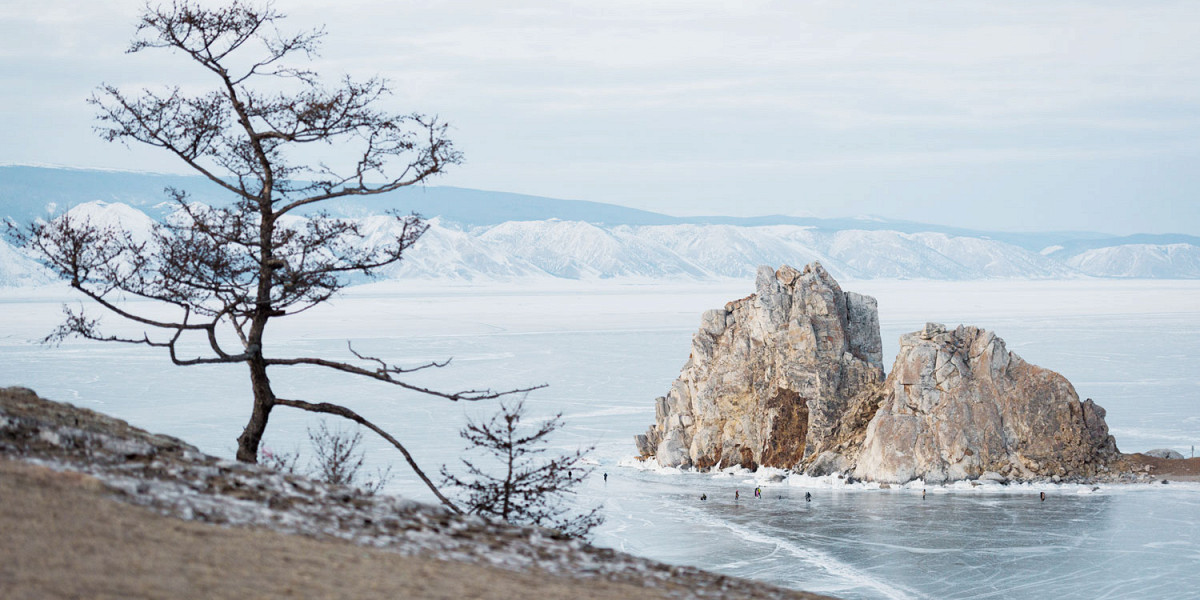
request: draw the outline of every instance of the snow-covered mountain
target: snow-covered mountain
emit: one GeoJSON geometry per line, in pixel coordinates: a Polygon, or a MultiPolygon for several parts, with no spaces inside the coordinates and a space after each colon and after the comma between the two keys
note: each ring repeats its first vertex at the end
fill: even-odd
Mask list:
{"type": "Polygon", "coordinates": [[[600,226],[582,222],[549,220],[504,223],[496,226],[461,229],[437,221],[390,275],[429,278],[450,276],[465,279],[537,275],[573,279],[600,279],[618,277],[674,279],[752,278],[757,265],[804,264],[819,259],[835,276],[847,278],[900,278],[967,279],[1007,277],[1050,278],[1080,276],[1075,270],[1038,254],[1004,242],[930,234],[851,230],[826,233],[799,226],[742,227],[723,225],[600,226]]]}
{"type": "Polygon", "coordinates": [[[1044,248],[1040,253],[1083,274],[1100,277],[1135,278],[1165,278],[1188,279],[1200,278],[1200,237],[1173,234],[1159,235],[1138,234],[1124,237],[1094,240],[1075,240],[1044,248]]]}
{"type": "Polygon", "coordinates": [[[1085,250],[1066,259],[1066,264],[1085,274],[1104,277],[1147,278],[1200,278],[1200,246],[1183,243],[1168,244],[1130,244],[1085,250]]]}
{"type": "Polygon", "coordinates": [[[71,208],[66,213],[71,219],[77,222],[84,222],[101,229],[125,230],[131,233],[133,239],[138,242],[143,242],[149,239],[155,220],[143,212],[124,203],[111,203],[100,201],[94,201],[81,204],[71,208]]]}
{"type": "MultiPolygon", "coordinates": [[[[1158,244],[1128,244],[1071,250],[1059,246],[1040,253],[998,240],[933,232],[907,233],[895,231],[854,229],[831,231],[796,225],[742,226],[718,224],[636,225],[605,226],[581,221],[548,220],[504,222],[496,225],[469,227],[435,218],[429,221],[429,228],[403,261],[382,272],[383,278],[405,278],[475,280],[505,280],[531,278],[592,279],[624,278],[697,280],[753,277],[757,265],[804,264],[819,259],[836,277],[848,279],[909,278],[952,280],[998,278],[1046,279],[1080,277],[1200,278],[1200,245],[1186,243],[1158,244]]],[[[66,214],[103,226],[119,225],[131,231],[136,239],[146,239],[155,221],[140,210],[121,203],[95,201],[77,205],[66,214]]],[[[0,286],[9,287],[44,284],[53,278],[23,251],[0,242],[0,286]]],[[[396,234],[397,221],[384,215],[360,217],[369,245],[396,234]]],[[[301,228],[305,219],[291,216],[284,223],[301,228]]]]}
{"type": "Polygon", "coordinates": [[[50,283],[55,280],[53,274],[36,261],[21,250],[14,247],[5,240],[0,239],[0,288],[38,286],[50,283]]]}
{"type": "MultiPolygon", "coordinates": [[[[391,235],[396,221],[381,214],[386,207],[409,207],[429,218],[430,228],[401,263],[388,269],[381,276],[469,280],[505,280],[529,278],[597,279],[620,278],[679,279],[752,278],[757,265],[804,264],[818,259],[839,279],[902,278],[946,279],[1111,277],[1134,278],[1200,278],[1200,237],[1185,235],[1138,235],[1119,238],[1091,232],[1012,233],[975,231],[883,219],[822,219],[791,217],[676,217],[605,204],[451,188],[419,188],[372,200],[348,200],[330,208],[333,215],[361,221],[369,242],[391,235]]],[[[160,185],[199,190],[212,183],[189,177],[24,167],[0,167],[0,217],[22,222],[64,213],[100,224],[121,224],[144,240],[156,220],[170,219],[173,209],[154,188],[160,185]]],[[[24,252],[0,239],[0,287],[36,285],[53,279],[24,252]]],[[[285,223],[303,225],[304,215],[288,216],[285,223]]],[[[213,201],[196,190],[191,198],[213,201]]]]}
{"type": "MultiPolygon", "coordinates": [[[[135,241],[144,241],[149,239],[155,221],[144,212],[123,203],[110,203],[99,201],[94,201],[76,205],[64,213],[76,222],[87,223],[98,228],[129,231],[135,241]]],[[[54,274],[35,259],[33,253],[27,249],[14,247],[9,240],[0,237],[0,287],[21,287],[45,285],[57,280],[54,274]]]]}

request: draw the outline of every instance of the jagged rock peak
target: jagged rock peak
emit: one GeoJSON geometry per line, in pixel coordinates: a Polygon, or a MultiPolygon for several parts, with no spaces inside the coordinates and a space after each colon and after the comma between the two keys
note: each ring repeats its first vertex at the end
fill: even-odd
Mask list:
{"type": "Polygon", "coordinates": [[[882,355],[876,299],[843,290],[819,263],[811,263],[799,271],[785,264],[777,270],[767,266],[758,267],[754,294],[703,314],[700,328],[693,337],[691,355],[668,393],[656,400],[656,421],[646,434],[635,438],[640,452],[666,466],[707,468],[737,464],[752,468],[759,466],[795,467],[822,450],[855,397],[876,389],[883,378],[882,355]]]}
{"type": "Polygon", "coordinates": [[[866,480],[899,483],[921,478],[930,483],[967,479],[1024,480],[1093,477],[1107,470],[1106,464],[1119,455],[1104,420],[1105,410],[1088,399],[1082,403],[1068,380],[1056,372],[1030,364],[1007,350],[1003,340],[990,331],[961,325],[952,330],[931,322],[923,330],[901,336],[899,354],[884,386],[884,395],[875,415],[870,421],[852,474],[866,480]]]}
{"type": "Polygon", "coordinates": [[[1061,374],[1029,364],[1007,350],[1003,340],[983,328],[960,326],[951,330],[936,322],[900,338],[900,351],[889,376],[884,381],[876,300],[843,290],[817,262],[802,269],[759,267],[755,294],[703,313],[689,359],[668,393],[656,400],[656,423],[635,441],[642,455],[664,466],[707,468],[733,465],[794,468],[815,476],[835,474],[895,484],[918,479],[931,483],[968,479],[1010,481],[1106,478],[1121,456],[1104,420],[1105,410],[1088,399],[1081,402],[1072,385],[1061,374]]]}

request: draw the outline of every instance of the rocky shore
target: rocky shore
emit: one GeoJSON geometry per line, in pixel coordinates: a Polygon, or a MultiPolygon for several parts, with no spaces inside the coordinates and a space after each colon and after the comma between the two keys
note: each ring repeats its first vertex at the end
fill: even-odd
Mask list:
{"type": "Polygon", "coordinates": [[[0,547],[0,596],[7,598],[90,597],[196,598],[239,595],[247,597],[372,597],[459,598],[463,597],[616,598],[816,598],[820,597],[690,568],[668,565],[558,537],[552,530],[502,525],[394,496],[376,495],[206,455],[179,439],[149,433],[93,411],[44,400],[25,388],[0,388],[0,527],[8,537],[0,547]]]}
{"type": "Polygon", "coordinates": [[[634,441],[642,457],[670,467],[705,469],[733,466],[782,468],[815,476],[836,475],[851,479],[892,484],[918,480],[933,484],[964,480],[1077,482],[1146,481],[1174,466],[1157,458],[1120,453],[1105,421],[1105,410],[1090,399],[1081,401],[1069,381],[1054,371],[1030,364],[1011,352],[996,333],[972,326],[947,327],[936,322],[900,338],[900,350],[886,379],[883,371],[876,299],[844,290],[818,262],[800,269],[760,267],[753,294],[704,313],[692,343],[692,353],[668,393],[656,400],[656,422],[634,441]]]}

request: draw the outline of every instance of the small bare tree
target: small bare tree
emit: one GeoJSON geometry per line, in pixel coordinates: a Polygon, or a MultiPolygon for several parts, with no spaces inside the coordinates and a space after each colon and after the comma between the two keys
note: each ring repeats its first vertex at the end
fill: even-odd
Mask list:
{"type": "Polygon", "coordinates": [[[360,475],[366,456],[361,449],[362,435],[360,430],[348,431],[337,428],[330,429],[323,419],[315,429],[308,428],[308,435],[314,454],[313,474],[319,479],[330,484],[358,487],[370,494],[378,493],[390,480],[390,468],[378,471],[373,478],[361,479],[360,475]]]}
{"type": "Polygon", "coordinates": [[[258,463],[283,473],[304,475],[329,484],[355,487],[372,495],[382,490],[391,479],[391,467],[376,470],[376,474],[363,478],[361,472],[366,456],[361,447],[363,440],[361,431],[357,429],[347,431],[339,427],[330,428],[323,419],[316,428],[308,427],[307,432],[313,455],[306,468],[300,468],[301,453],[297,451],[289,452],[268,447],[265,443],[260,445],[258,463]]]}
{"type": "Polygon", "coordinates": [[[460,501],[468,512],[514,524],[533,525],[555,529],[569,537],[585,537],[604,520],[597,507],[583,513],[573,513],[565,498],[592,472],[582,464],[586,454],[594,449],[590,447],[570,454],[547,458],[545,446],[550,435],[562,426],[561,413],[527,430],[522,430],[520,423],[525,411],[523,400],[510,403],[502,402],[500,411],[486,422],[470,421],[459,433],[468,443],[467,450],[479,450],[501,464],[499,476],[492,475],[484,468],[468,459],[460,459],[470,479],[463,479],[455,475],[444,465],[441,470],[444,485],[459,487],[467,493],[460,501]]]}
{"type": "Polygon", "coordinates": [[[265,443],[260,445],[258,459],[258,463],[285,474],[295,474],[299,472],[298,465],[300,456],[299,452],[289,452],[269,447],[265,443]]]}
{"type": "Polygon", "coordinates": [[[269,323],[324,303],[346,285],[350,274],[374,275],[380,268],[399,262],[427,227],[418,217],[395,214],[394,235],[385,242],[371,245],[357,222],[332,218],[322,212],[301,220],[296,215],[337,198],[378,195],[425,181],[462,160],[438,119],[416,114],[394,114],[375,108],[390,92],[386,81],[344,79],[327,88],[313,71],[289,64],[290,58],[312,58],[324,33],[321,29],[286,35],[277,28],[284,16],[269,6],[255,7],[238,0],[208,5],[192,0],[176,0],[169,5],[145,8],[129,52],[166,49],[188,60],[214,81],[211,90],[192,93],[175,86],[131,95],[107,84],[89,101],[99,109],[99,132],[107,141],[134,142],[165,150],[227,192],[233,201],[226,207],[204,207],[191,204],[183,191],[167,189],[177,208],[176,217],[155,227],[149,239],[138,239],[132,232],[67,216],[9,231],[16,242],[31,249],[75,289],[110,312],[146,328],[141,336],[125,337],[102,333],[95,318],[65,307],[66,319],[46,340],[53,343],[72,336],[164,348],[176,365],[245,364],[248,370],[254,410],[238,440],[237,459],[253,463],[273,408],[283,406],[344,417],[376,432],[401,451],[411,467],[441,501],[454,509],[399,441],[352,410],[338,404],[276,397],[267,372],[272,369],[305,365],[368,378],[393,386],[454,401],[491,399],[510,393],[481,389],[446,392],[411,384],[403,376],[418,370],[446,366],[446,361],[403,367],[349,349],[349,360],[267,354],[264,342],[269,323]],[[333,168],[321,160],[295,161],[304,152],[331,152],[346,169],[333,168]],[[142,312],[125,299],[150,300],[174,313],[142,312]]]}

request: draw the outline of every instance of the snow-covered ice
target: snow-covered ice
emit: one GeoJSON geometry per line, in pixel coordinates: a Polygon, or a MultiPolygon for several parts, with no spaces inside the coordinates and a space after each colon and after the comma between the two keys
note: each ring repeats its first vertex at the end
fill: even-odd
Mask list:
{"type": "MultiPolygon", "coordinates": [[[[1119,597],[1189,597],[1200,584],[1200,484],[1105,486],[956,486],[928,488],[924,499],[917,484],[890,488],[770,472],[693,473],[632,466],[632,437],[654,421],[653,398],[665,392],[684,362],[701,312],[752,292],[751,282],[664,284],[645,281],[555,282],[541,279],[518,286],[385,282],[351,289],[331,305],[278,323],[268,339],[278,353],[345,357],[347,338],[365,353],[407,363],[454,357],[450,368],[420,374],[418,382],[447,389],[483,385],[501,388],[547,383],[550,387],[531,394],[526,405],[537,415],[563,411],[567,426],[553,442],[564,450],[595,443],[597,471],[580,495],[583,504],[604,503],[607,519],[596,542],[648,557],[850,598],[1119,597]],[[756,485],[764,489],[762,500],[752,498],[756,485]]],[[[1124,452],[1168,446],[1188,456],[1200,437],[1200,300],[1200,282],[1174,281],[842,281],[844,288],[878,297],[886,365],[895,354],[898,335],[931,321],[974,324],[994,330],[1023,358],[1068,376],[1080,394],[1107,408],[1109,425],[1124,452]]],[[[229,457],[250,409],[246,374],[238,367],[172,367],[165,355],[140,347],[70,343],[54,349],[29,342],[48,333],[60,317],[58,291],[0,290],[0,385],[26,385],[46,397],[104,411],[144,428],[186,439],[206,452],[229,457]]],[[[455,433],[468,415],[487,415],[492,405],[462,405],[422,398],[379,384],[301,368],[271,373],[281,396],[344,402],[402,439],[429,470],[454,461],[462,445],[455,433]]],[[[302,446],[310,416],[280,408],[273,416],[266,443],[287,450],[302,446]]],[[[394,492],[429,499],[387,443],[368,438],[369,467],[396,462],[394,492]]]]}

